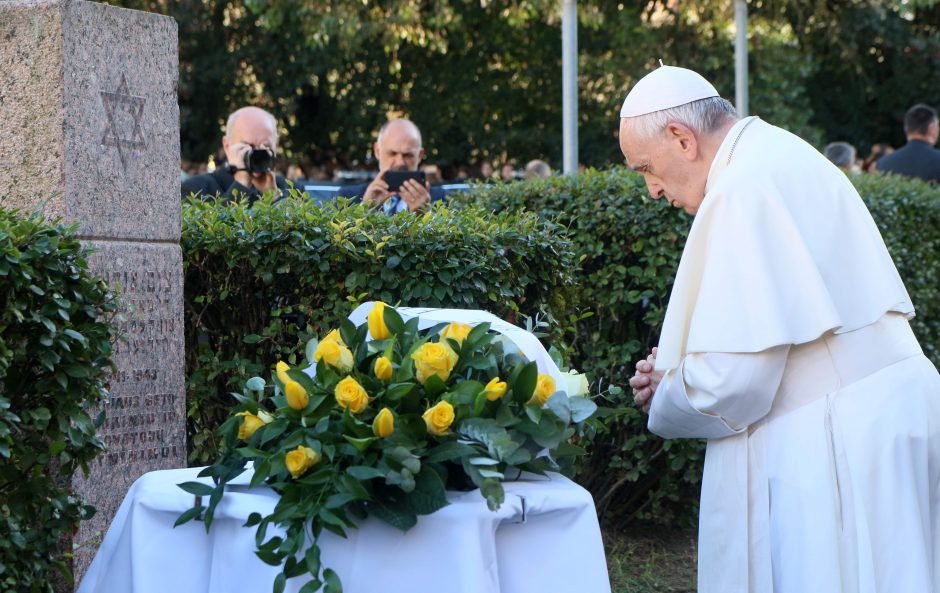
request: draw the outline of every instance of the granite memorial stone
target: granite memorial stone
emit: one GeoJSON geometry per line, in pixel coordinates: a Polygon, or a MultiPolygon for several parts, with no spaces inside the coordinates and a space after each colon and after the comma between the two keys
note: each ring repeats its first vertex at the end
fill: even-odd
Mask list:
{"type": "Polygon", "coordinates": [[[123,301],[122,342],[115,344],[116,371],[110,379],[110,400],[105,404],[106,420],[99,434],[109,449],[92,463],[90,476],[74,476],[72,485],[98,511],[72,538],[76,553],[72,568],[78,583],[131,482],[147,471],[186,465],[182,295],[182,264],[180,247],[179,140],[177,25],[172,18],[80,0],[9,0],[0,2],[0,114],[5,128],[0,150],[0,204],[79,224],[79,236],[98,251],[90,258],[90,267],[120,292],[123,301]]]}

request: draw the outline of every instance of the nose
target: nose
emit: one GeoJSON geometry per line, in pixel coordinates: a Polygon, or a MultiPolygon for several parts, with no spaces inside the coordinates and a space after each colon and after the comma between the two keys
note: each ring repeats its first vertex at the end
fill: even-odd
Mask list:
{"type": "Polygon", "coordinates": [[[664,196],[664,188],[657,183],[653,182],[648,179],[645,179],[650,194],[653,199],[658,199],[664,196]]]}

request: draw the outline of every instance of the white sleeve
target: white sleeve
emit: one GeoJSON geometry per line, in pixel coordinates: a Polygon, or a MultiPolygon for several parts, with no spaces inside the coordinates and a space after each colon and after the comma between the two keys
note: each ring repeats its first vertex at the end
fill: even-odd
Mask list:
{"type": "Polygon", "coordinates": [[[670,371],[664,376],[653,397],[648,425],[650,431],[666,438],[720,438],[740,433],[769,412],[783,376],[790,345],[782,345],[756,353],[698,353],[687,355],[678,368],[670,371]]]}

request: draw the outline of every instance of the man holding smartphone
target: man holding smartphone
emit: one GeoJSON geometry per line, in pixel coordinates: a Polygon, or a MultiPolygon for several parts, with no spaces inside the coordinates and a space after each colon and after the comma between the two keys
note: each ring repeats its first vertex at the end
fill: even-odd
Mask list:
{"type": "Polygon", "coordinates": [[[405,210],[415,212],[425,208],[430,202],[442,199],[445,192],[439,188],[431,188],[418,169],[424,155],[421,133],[414,123],[406,119],[395,119],[384,124],[380,130],[374,146],[374,153],[379,165],[380,172],[371,183],[344,187],[339,190],[338,196],[357,199],[376,208],[382,208],[385,213],[391,215],[405,210]]]}

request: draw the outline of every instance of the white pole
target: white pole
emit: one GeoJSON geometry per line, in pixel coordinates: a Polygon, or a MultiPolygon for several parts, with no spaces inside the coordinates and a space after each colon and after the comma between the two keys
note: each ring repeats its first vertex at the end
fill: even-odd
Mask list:
{"type": "Polygon", "coordinates": [[[748,57],[747,34],[747,0],[735,0],[735,26],[736,30],[735,49],[735,101],[739,117],[747,117],[749,112],[748,103],[748,57]]]}
{"type": "Polygon", "coordinates": [[[578,171],[578,109],[577,80],[578,60],[577,37],[577,0],[562,0],[562,48],[563,126],[563,173],[572,175],[578,171]]]}

